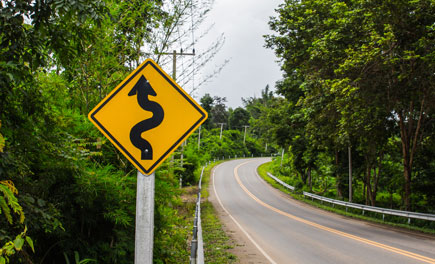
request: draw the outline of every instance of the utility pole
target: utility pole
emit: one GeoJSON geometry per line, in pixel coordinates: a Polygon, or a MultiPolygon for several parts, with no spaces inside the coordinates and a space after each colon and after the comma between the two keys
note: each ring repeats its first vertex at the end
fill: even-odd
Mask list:
{"type": "MultiPolygon", "coordinates": [[[[195,54],[195,49],[192,50],[192,53],[184,53],[182,48],[178,54],[176,50],[173,50],[173,52],[162,52],[157,54],[162,55],[172,55],[173,57],[173,65],[172,78],[175,82],[176,80],[176,62],[177,56],[186,56],[184,55],[190,56],[194,56],[195,54]]],[[[181,162],[181,167],[183,167],[184,149],[185,142],[184,141],[181,145],[182,148],[181,153],[181,158],[180,156],[181,162]]],[[[182,179],[180,175],[180,185],[181,187],[182,179]]]]}
{"type": "Polygon", "coordinates": [[[193,49],[192,53],[184,53],[182,48],[178,54],[176,50],[173,50],[173,52],[162,52],[157,54],[162,55],[172,55],[173,57],[173,68],[172,77],[175,82],[176,79],[176,60],[177,56],[183,56],[185,55],[190,56],[194,56],[195,54],[195,50],[193,49]]]}
{"type": "Polygon", "coordinates": [[[246,137],[246,133],[247,129],[249,126],[246,125],[242,127],[246,128],[244,130],[244,137],[243,144],[245,144],[246,137]]]}
{"type": "Polygon", "coordinates": [[[217,123],[221,125],[220,134],[220,141],[222,139],[222,135],[223,125],[226,123],[217,123]]]}

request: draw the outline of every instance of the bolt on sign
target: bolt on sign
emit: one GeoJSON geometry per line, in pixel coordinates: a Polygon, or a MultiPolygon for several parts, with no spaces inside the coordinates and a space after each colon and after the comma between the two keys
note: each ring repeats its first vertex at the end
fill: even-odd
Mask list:
{"type": "Polygon", "coordinates": [[[141,173],[150,174],[174,151],[207,119],[207,112],[193,99],[151,59],[147,59],[111,92],[89,113],[88,118],[141,173]]]}

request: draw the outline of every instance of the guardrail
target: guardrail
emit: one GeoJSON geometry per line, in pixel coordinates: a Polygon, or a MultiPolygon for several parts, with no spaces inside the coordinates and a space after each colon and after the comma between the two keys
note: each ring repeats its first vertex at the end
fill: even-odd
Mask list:
{"type": "MultiPolygon", "coordinates": [[[[385,215],[391,215],[403,217],[408,218],[408,225],[411,221],[411,218],[415,219],[419,219],[431,221],[435,221],[435,214],[430,214],[420,213],[390,209],[370,206],[353,203],[328,198],[307,192],[303,192],[304,197],[309,197],[313,200],[314,199],[319,200],[322,202],[326,202],[331,203],[334,207],[334,205],[338,205],[346,207],[346,212],[349,207],[362,210],[362,215],[366,211],[381,213],[383,216],[383,220],[385,219],[385,215]]],[[[287,184],[273,175],[267,171],[267,175],[285,187],[289,189],[294,192],[296,187],[287,184]]]]}
{"type": "Polygon", "coordinates": [[[201,173],[200,179],[198,185],[197,202],[196,200],[195,214],[193,230],[193,237],[191,243],[191,248],[190,263],[193,264],[203,264],[204,262],[203,240],[202,238],[201,215],[201,210],[200,206],[201,198],[202,179],[205,166],[203,166],[201,173]]]}
{"type": "MultiPolygon", "coordinates": [[[[209,161],[203,166],[198,184],[198,190],[195,211],[194,224],[193,226],[191,246],[190,264],[204,264],[204,259],[203,240],[202,236],[201,215],[201,209],[200,204],[201,200],[202,180],[205,167],[209,165],[211,161],[209,161]]],[[[219,161],[219,157],[218,157],[213,160],[213,162],[219,161]]],[[[254,157],[253,153],[250,157],[254,157]]],[[[231,159],[230,155],[227,159],[231,159]]],[[[222,156],[222,160],[226,159],[222,156]]],[[[234,156],[237,158],[237,155],[234,156]]],[[[278,181],[280,180],[276,178],[278,181]]],[[[287,185],[290,187],[292,186],[287,185]]]]}
{"type": "Polygon", "coordinates": [[[277,182],[279,183],[288,189],[289,189],[294,192],[295,191],[295,187],[294,187],[290,185],[289,185],[273,175],[271,173],[267,172],[267,175],[273,179],[277,182]]]}
{"type": "Polygon", "coordinates": [[[234,159],[241,158],[247,158],[252,157],[250,158],[259,157],[271,157],[276,156],[276,154],[266,153],[262,153],[254,155],[252,152],[250,155],[243,154],[243,156],[238,156],[236,153],[234,156],[228,155],[228,157],[224,156],[215,156],[217,157],[213,158],[213,162],[215,162],[221,160],[231,160],[233,157],[234,159]]]}

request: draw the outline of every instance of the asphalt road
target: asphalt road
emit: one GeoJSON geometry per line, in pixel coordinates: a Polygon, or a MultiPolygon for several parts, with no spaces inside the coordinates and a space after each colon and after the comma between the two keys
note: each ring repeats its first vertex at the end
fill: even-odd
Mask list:
{"type": "Polygon", "coordinates": [[[243,233],[261,254],[271,263],[380,263],[384,264],[391,263],[435,263],[435,237],[403,231],[340,216],[321,210],[292,199],[287,195],[271,187],[258,176],[256,169],[259,165],[270,160],[266,158],[235,160],[223,163],[216,167],[212,175],[212,188],[220,205],[234,222],[238,228],[238,232],[243,233]]]}

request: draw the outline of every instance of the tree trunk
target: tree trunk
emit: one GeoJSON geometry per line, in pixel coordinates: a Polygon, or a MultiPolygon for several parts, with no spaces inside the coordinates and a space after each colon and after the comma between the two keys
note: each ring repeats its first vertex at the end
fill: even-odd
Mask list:
{"type": "Polygon", "coordinates": [[[328,183],[329,179],[327,175],[326,178],[324,181],[324,189],[322,193],[323,196],[326,192],[327,192],[329,188],[328,183]]]}
{"type": "Polygon", "coordinates": [[[424,96],[421,102],[420,111],[415,129],[414,128],[414,120],[413,116],[414,110],[414,105],[411,100],[409,111],[409,115],[407,118],[405,115],[405,111],[398,112],[399,120],[399,124],[401,135],[402,151],[403,163],[404,187],[404,198],[405,210],[410,211],[411,209],[411,187],[412,171],[413,159],[416,151],[417,143],[418,136],[420,135],[421,125],[423,115],[425,99],[424,96]]]}
{"type": "Polygon", "coordinates": [[[301,179],[304,185],[306,184],[307,178],[306,170],[302,170],[301,177],[301,179]]]}
{"type": "Polygon", "coordinates": [[[404,197],[405,209],[406,211],[410,211],[411,209],[411,202],[410,198],[411,194],[411,169],[408,164],[405,163],[405,159],[404,161],[404,177],[405,181],[404,186],[404,197]]]}
{"type": "Polygon", "coordinates": [[[377,189],[379,177],[376,166],[373,169],[373,186],[371,198],[371,202],[372,206],[376,206],[376,201],[377,189]]]}
{"type": "Polygon", "coordinates": [[[371,166],[368,166],[367,168],[366,183],[367,187],[367,191],[366,204],[368,204],[370,199],[370,205],[373,206],[374,206],[373,194],[372,190],[371,181],[371,166]]]}
{"type": "Polygon", "coordinates": [[[335,169],[336,183],[337,195],[340,200],[343,196],[342,194],[341,183],[341,179],[340,175],[338,171],[339,163],[339,152],[337,149],[335,152],[335,169]]]}
{"type": "Polygon", "coordinates": [[[368,169],[366,169],[365,182],[364,180],[365,186],[365,204],[368,205],[369,205],[369,189],[368,191],[370,184],[369,186],[368,178],[369,180],[368,172],[369,174],[368,169]]]}
{"type": "Polygon", "coordinates": [[[405,210],[410,210],[410,197],[411,193],[410,184],[409,163],[409,144],[410,138],[406,130],[406,128],[404,122],[404,118],[402,114],[403,113],[399,113],[399,122],[401,135],[402,151],[403,166],[404,180],[405,180],[404,185],[404,198],[403,196],[405,206],[405,210]]]}
{"type": "Polygon", "coordinates": [[[353,192],[352,185],[352,159],[351,152],[351,148],[349,145],[348,150],[348,155],[349,171],[349,202],[352,202],[352,190],[353,192]]]}
{"type": "Polygon", "coordinates": [[[310,192],[312,192],[312,180],[311,171],[311,167],[308,167],[308,181],[310,188],[310,192]]]}
{"type": "Polygon", "coordinates": [[[374,183],[372,195],[372,206],[375,206],[376,202],[376,198],[378,187],[378,185],[382,170],[383,152],[382,150],[379,159],[379,161],[377,166],[375,165],[373,169],[374,183]]]}
{"type": "Polygon", "coordinates": [[[390,209],[394,208],[393,207],[393,190],[392,189],[389,191],[390,195],[390,200],[389,198],[390,205],[390,209]]]}
{"type": "Polygon", "coordinates": [[[362,191],[363,196],[363,200],[367,201],[365,203],[367,206],[368,204],[368,203],[366,195],[366,182],[363,178],[363,193],[362,191]]]}
{"type": "Polygon", "coordinates": [[[370,183],[368,159],[366,154],[365,158],[366,166],[365,170],[366,168],[365,174],[363,179],[364,185],[363,193],[365,200],[365,205],[369,205],[369,197],[368,193],[369,193],[368,187],[370,183]]]}

